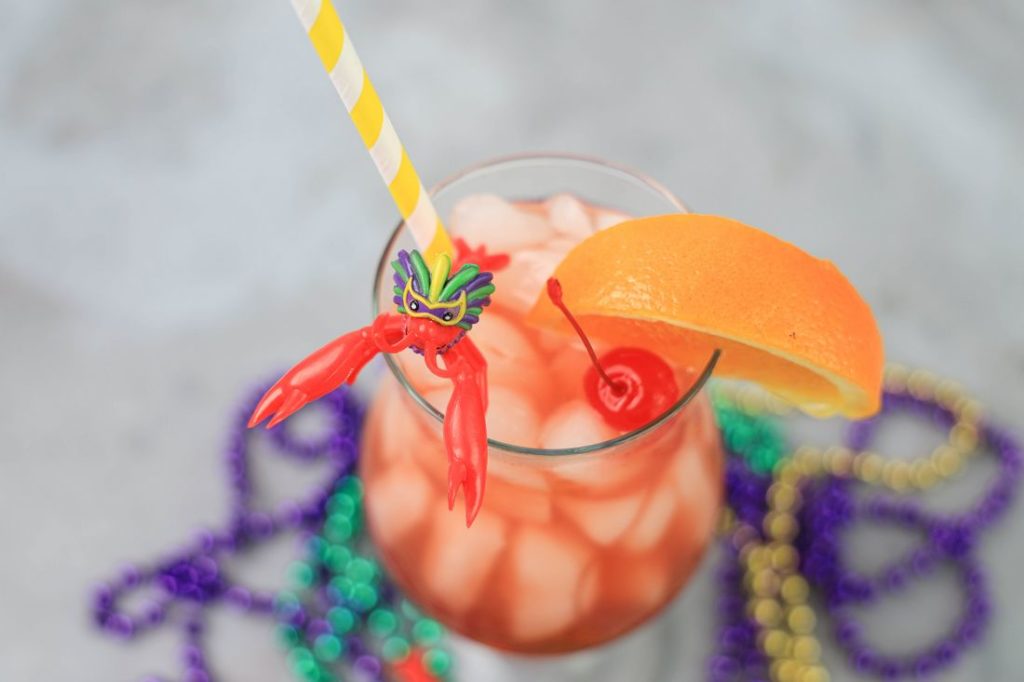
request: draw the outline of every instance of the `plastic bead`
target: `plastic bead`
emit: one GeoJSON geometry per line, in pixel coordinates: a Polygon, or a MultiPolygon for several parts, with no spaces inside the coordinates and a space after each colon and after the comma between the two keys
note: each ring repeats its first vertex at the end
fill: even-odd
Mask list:
{"type": "Polygon", "coordinates": [[[326,662],[333,662],[339,658],[343,650],[343,642],[337,637],[330,634],[324,634],[317,637],[314,644],[314,648],[317,658],[326,662]]]}
{"type": "Polygon", "coordinates": [[[387,609],[379,608],[373,611],[369,616],[367,620],[370,629],[373,634],[379,637],[385,637],[393,633],[397,627],[397,620],[393,612],[387,609]]]}
{"type": "Polygon", "coordinates": [[[406,639],[399,637],[390,637],[384,643],[382,647],[382,653],[385,659],[389,661],[399,661],[404,659],[410,654],[410,645],[406,639]]]}
{"type": "Polygon", "coordinates": [[[450,655],[445,651],[437,648],[433,648],[424,653],[424,663],[427,669],[435,675],[440,676],[447,674],[451,667],[452,662],[450,655]]]}

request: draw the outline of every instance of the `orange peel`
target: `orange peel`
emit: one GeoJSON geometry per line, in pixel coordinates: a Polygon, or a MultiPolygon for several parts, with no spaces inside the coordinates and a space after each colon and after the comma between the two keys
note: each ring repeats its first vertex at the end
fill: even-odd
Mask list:
{"type": "MultiPolygon", "coordinates": [[[[626,221],[588,237],[567,254],[554,273],[564,288],[565,300],[588,333],[610,344],[643,347],[680,366],[701,366],[715,348],[723,350],[715,375],[755,382],[813,416],[869,417],[880,409],[884,354],[880,332],[868,305],[837,267],[769,234],[729,218],[696,214],[673,214],[626,221]]],[[[539,326],[569,329],[557,309],[542,294],[527,318],[539,326]]]]}

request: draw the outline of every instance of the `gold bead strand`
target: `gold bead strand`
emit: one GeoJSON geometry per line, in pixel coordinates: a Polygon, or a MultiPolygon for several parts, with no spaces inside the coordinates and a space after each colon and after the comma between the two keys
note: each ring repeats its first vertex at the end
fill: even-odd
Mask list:
{"type": "Polygon", "coordinates": [[[950,428],[946,442],[935,448],[930,455],[910,460],[892,459],[882,463],[882,469],[875,474],[874,461],[868,468],[868,476],[856,476],[864,482],[879,484],[895,492],[905,492],[911,489],[926,490],[958,473],[967,459],[978,450],[978,424],[982,411],[979,403],[968,396],[960,385],[948,380],[943,380],[924,370],[910,370],[900,365],[888,365],[884,380],[886,392],[899,395],[910,395],[919,400],[934,402],[954,415],[954,425],[950,428]]]}
{"type": "MultiPolygon", "coordinates": [[[[977,446],[977,426],[981,411],[980,405],[954,383],[939,380],[929,373],[892,366],[886,372],[886,389],[891,393],[912,395],[918,399],[932,400],[953,413],[955,421],[946,442],[929,455],[908,460],[889,459],[870,451],[854,453],[843,447],[833,447],[824,451],[810,447],[800,447],[790,459],[780,462],[767,495],[767,512],[762,526],[767,543],[759,543],[754,529],[740,525],[743,537],[741,556],[745,585],[749,593],[748,611],[758,625],[758,645],[771,662],[769,672],[773,682],[829,682],[829,673],[820,662],[821,646],[815,635],[816,617],[808,602],[809,590],[806,580],[798,572],[799,554],[792,544],[799,531],[797,517],[802,504],[800,484],[827,474],[842,478],[851,478],[870,485],[880,485],[897,492],[926,489],[955,474],[977,446]]],[[[752,398],[736,401],[747,407],[760,407],[752,398]]]]}

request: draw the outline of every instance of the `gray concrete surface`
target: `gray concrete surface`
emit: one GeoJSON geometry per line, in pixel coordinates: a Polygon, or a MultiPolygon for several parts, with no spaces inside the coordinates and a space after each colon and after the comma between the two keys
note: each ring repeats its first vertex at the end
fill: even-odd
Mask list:
{"type": "MultiPolygon", "coordinates": [[[[395,213],[285,0],[51,0],[42,4],[0,0],[0,602],[0,680],[130,680],[150,671],[177,675],[177,636],[165,631],[129,648],[96,635],[87,623],[86,590],[120,561],[146,558],[186,538],[191,527],[218,523],[226,507],[219,457],[226,419],[238,394],[305,349],[367,318],[371,267],[395,213]]],[[[961,381],[1024,435],[1024,169],[1024,6],[1015,0],[826,3],[791,0],[775,2],[460,0],[441,3],[390,0],[338,3],[392,117],[428,183],[484,157],[535,149],[595,154],[646,170],[701,211],[726,214],[766,228],[838,263],[871,302],[884,329],[889,357],[940,371],[961,381]]],[[[1024,592],[1019,588],[1024,532],[1017,510],[981,547],[998,597],[995,624],[987,640],[943,680],[1013,680],[1024,670],[1024,592]]],[[[942,574],[907,597],[864,616],[874,639],[895,651],[938,634],[956,611],[955,580],[942,574]]],[[[266,625],[219,612],[213,622],[213,661],[225,679],[264,682],[290,679],[266,625]]],[[[710,637],[714,593],[705,573],[669,616],[680,632],[676,680],[699,680],[710,637]]],[[[865,531],[852,538],[866,566],[910,540],[865,531]]],[[[933,503],[948,508],[980,490],[993,468],[982,465],[933,503]]],[[[290,547],[241,572],[272,587],[290,547]]],[[[836,680],[856,679],[829,650],[836,680]]],[[[892,437],[907,446],[916,436],[908,431],[892,437]]]]}

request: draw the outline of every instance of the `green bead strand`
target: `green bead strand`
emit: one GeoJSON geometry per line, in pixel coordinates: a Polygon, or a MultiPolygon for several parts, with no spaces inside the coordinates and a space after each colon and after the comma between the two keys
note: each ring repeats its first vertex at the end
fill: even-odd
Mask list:
{"type": "Polygon", "coordinates": [[[320,554],[321,560],[325,567],[332,573],[338,574],[344,572],[352,558],[352,553],[350,549],[343,545],[328,545],[320,554]]]}
{"type": "Polygon", "coordinates": [[[392,634],[397,628],[398,622],[393,612],[384,608],[379,608],[371,612],[367,620],[370,629],[373,634],[379,637],[386,637],[392,634]]]}
{"type": "Polygon", "coordinates": [[[296,561],[289,568],[289,572],[292,582],[300,588],[308,588],[313,584],[315,577],[315,571],[309,563],[302,561],[296,561]]]}
{"type": "Polygon", "coordinates": [[[449,680],[452,667],[452,656],[442,648],[445,632],[440,624],[426,616],[411,602],[402,598],[392,607],[380,603],[384,571],[374,556],[363,534],[363,486],[357,478],[350,476],[340,482],[326,504],[327,518],[320,534],[307,542],[307,560],[294,562],[289,568],[289,574],[296,591],[280,593],[274,607],[283,620],[300,609],[303,601],[314,602],[313,595],[318,583],[327,576],[327,596],[336,604],[323,615],[330,631],[313,637],[301,628],[283,622],[277,630],[280,643],[289,649],[289,664],[297,678],[306,682],[334,682],[339,679],[331,669],[340,664],[347,651],[346,638],[351,635],[361,636],[366,645],[387,663],[397,664],[409,658],[414,646],[424,649],[422,664],[437,680],[449,680]]]}
{"type": "Polygon", "coordinates": [[[734,403],[717,393],[713,400],[717,419],[724,443],[729,450],[739,455],[755,473],[770,474],[785,457],[787,453],[787,446],[778,420],[762,415],[754,415],[747,413],[736,407],[734,403]]]}
{"type": "Polygon", "coordinates": [[[440,677],[444,676],[448,673],[452,666],[452,660],[450,654],[442,649],[432,648],[425,652],[424,657],[425,667],[434,675],[440,677]]]}
{"type": "Polygon", "coordinates": [[[385,640],[382,646],[382,654],[384,659],[390,662],[395,662],[403,660],[410,654],[410,645],[404,638],[395,636],[385,640]]]}
{"type": "Polygon", "coordinates": [[[347,634],[352,631],[356,624],[357,620],[356,615],[349,609],[345,607],[334,607],[329,610],[327,614],[327,620],[336,634],[347,634]]]}
{"type": "Polygon", "coordinates": [[[353,558],[347,565],[345,569],[345,575],[354,582],[368,584],[378,576],[378,570],[376,564],[369,560],[362,558],[353,558]]]}
{"type": "Polygon", "coordinates": [[[432,619],[425,618],[416,622],[412,629],[412,634],[416,643],[421,646],[430,646],[438,644],[443,638],[444,634],[444,630],[438,622],[432,619]]]}
{"type": "Polygon", "coordinates": [[[344,651],[344,642],[335,636],[330,634],[323,634],[316,638],[314,645],[314,651],[316,655],[321,661],[330,662],[337,660],[344,651]]]}
{"type": "Polygon", "coordinates": [[[283,624],[278,626],[277,631],[278,640],[284,647],[289,648],[298,644],[301,640],[301,635],[297,629],[293,626],[283,624]]]}
{"type": "Polygon", "coordinates": [[[344,543],[352,539],[355,529],[355,525],[350,517],[340,514],[334,514],[328,517],[324,530],[324,535],[331,543],[344,543]]]}

